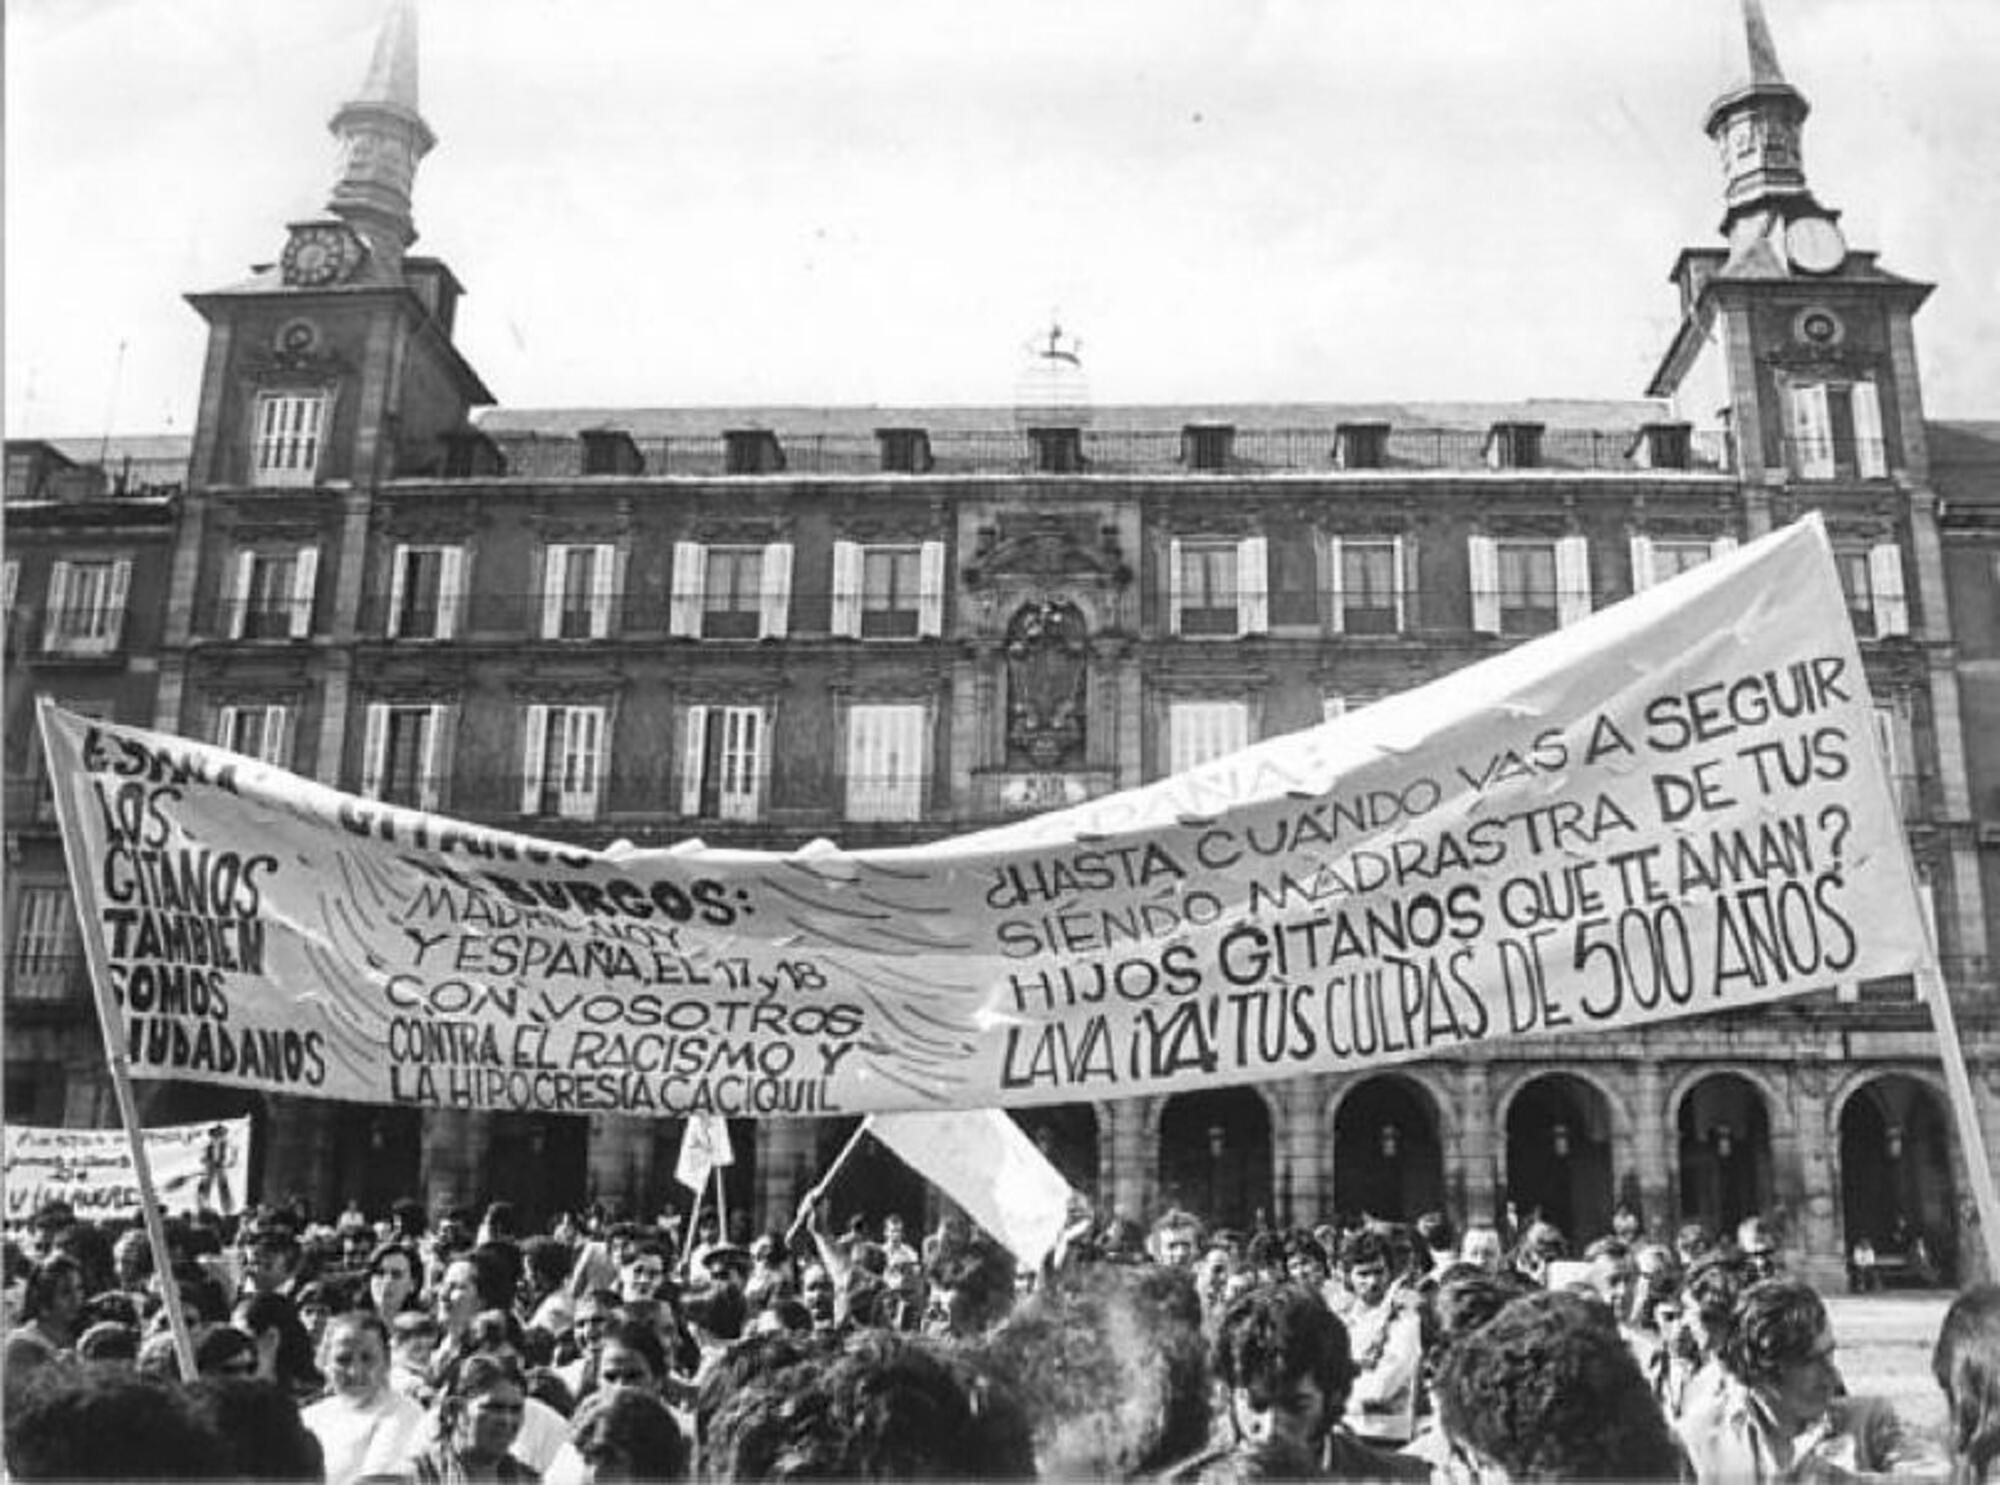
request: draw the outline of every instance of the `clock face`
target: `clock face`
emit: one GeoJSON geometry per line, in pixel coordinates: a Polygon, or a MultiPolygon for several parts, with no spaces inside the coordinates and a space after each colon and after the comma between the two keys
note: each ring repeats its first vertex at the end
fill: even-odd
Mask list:
{"type": "Polygon", "coordinates": [[[297,286],[315,287],[334,282],[350,267],[351,251],[350,239],[342,229],[329,226],[312,226],[296,230],[284,253],[282,266],[286,283],[297,286]]]}
{"type": "Polygon", "coordinates": [[[1831,218],[1816,216],[1803,216],[1790,221],[1785,230],[1785,250],[1791,265],[1799,271],[1814,274],[1832,273],[1843,265],[1846,253],[1845,241],[1831,218]]]}

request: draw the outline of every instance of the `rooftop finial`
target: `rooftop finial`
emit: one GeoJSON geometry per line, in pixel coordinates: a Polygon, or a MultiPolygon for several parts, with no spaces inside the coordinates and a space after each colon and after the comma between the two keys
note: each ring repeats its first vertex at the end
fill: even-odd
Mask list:
{"type": "Polygon", "coordinates": [[[1742,0],[1752,82],[1760,84],[1785,82],[1771,31],[1761,0],[1742,0]]]}
{"type": "Polygon", "coordinates": [[[356,100],[392,104],[416,114],[418,107],[418,38],[414,0],[393,0],[378,36],[368,73],[356,100]]]}

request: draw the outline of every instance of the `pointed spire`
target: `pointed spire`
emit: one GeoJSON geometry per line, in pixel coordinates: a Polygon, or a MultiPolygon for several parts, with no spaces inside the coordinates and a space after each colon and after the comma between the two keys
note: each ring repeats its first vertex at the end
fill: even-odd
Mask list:
{"type": "Polygon", "coordinates": [[[1784,76],[1762,0],[1740,0],[1750,76],[1711,105],[1703,128],[1720,150],[1725,180],[1725,233],[1735,239],[1740,224],[1775,214],[1786,219],[1811,202],[1802,158],[1802,125],[1811,110],[1805,98],[1784,76]]]}
{"type": "Polygon", "coordinates": [[[360,92],[338,110],[328,126],[342,144],[342,168],[328,205],[366,237],[380,265],[393,271],[417,234],[412,216],[411,193],[418,161],[435,145],[435,137],[418,111],[418,36],[415,0],[391,0],[360,92]]]}

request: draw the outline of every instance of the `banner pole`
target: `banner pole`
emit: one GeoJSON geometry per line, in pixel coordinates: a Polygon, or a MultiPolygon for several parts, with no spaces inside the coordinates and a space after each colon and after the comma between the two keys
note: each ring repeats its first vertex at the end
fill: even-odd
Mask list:
{"type": "Polygon", "coordinates": [[[870,1121],[864,1118],[820,1179],[801,1199],[797,1214],[786,1235],[786,1245],[788,1250],[793,1246],[798,1234],[808,1223],[813,1208],[822,1198],[869,1130],[870,1121]]]}
{"type": "Polygon", "coordinates": [[[1946,982],[1934,956],[1918,977],[1919,990],[1929,1002],[1933,1024],[1938,1038],[1945,1079],[1966,1160],[1987,1259],[1988,1278],[2000,1280],[2000,1191],[1996,1191],[1994,1170],[1987,1148],[1946,982]]]}
{"type": "Polygon", "coordinates": [[[724,1178],[726,1167],[718,1162],[714,1168],[715,1197],[718,1215],[718,1242],[724,1245],[729,1244],[728,1223],[728,1216],[724,1178]]]}
{"type": "Polygon", "coordinates": [[[72,895],[80,920],[78,925],[119,1111],[131,1153],[142,1213],[155,1272],[162,1277],[161,1292],[183,1381],[192,1382],[198,1376],[193,1347],[167,1245],[162,1211],[157,1199],[129,1075],[129,1063],[120,1037],[99,924],[84,920],[84,904],[94,899],[81,867],[82,835],[68,787],[72,781],[62,776],[51,732],[55,704],[46,695],[37,699],[38,720],[72,895]]]}
{"type": "Polygon", "coordinates": [[[683,1280],[689,1277],[693,1249],[704,1199],[706,1195],[706,1181],[695,1190],[693,1204],[683,1236],[682,1249],[678,1267],[683,1280]]]}

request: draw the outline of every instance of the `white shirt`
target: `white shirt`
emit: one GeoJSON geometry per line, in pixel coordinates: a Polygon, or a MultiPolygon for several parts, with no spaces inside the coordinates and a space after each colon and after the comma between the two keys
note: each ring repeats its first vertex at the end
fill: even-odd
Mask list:
{"type": "Polygon", "coordinates": [[[1345,1420],[1350,1430],[1361,1438],[1407,1442],[1414,1432],[1416,1383],[1421,1350],[1420,1318],[1397,1297],[1392,1296],[1371,1307],[1356,1301],[1345,1318],[1357,1371],[1350,1395],[1345,1420]]]}
{"type": "Polygon", "coordinates": [[[363,1476],[408,1474],[410,1459],[424,1448],[428,1440],[426,1413],[416,1402],[387,1386],[370,1402],[361,1405],[337,1393],[302,1409],[301,1420],[318,1439],[322,1448],[327,1485],[344,1485],[363,1476]]]}

